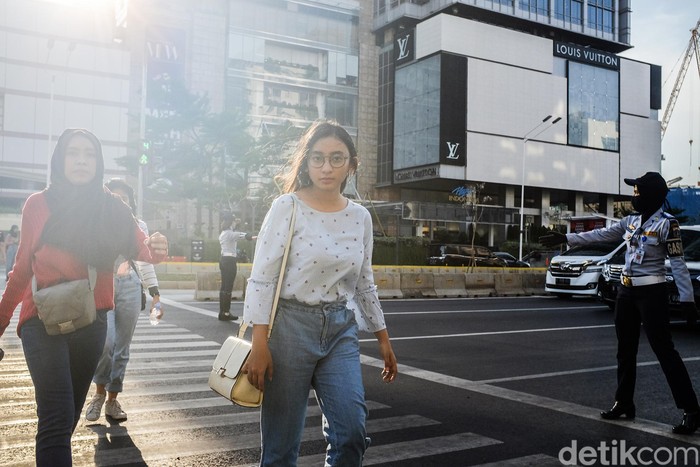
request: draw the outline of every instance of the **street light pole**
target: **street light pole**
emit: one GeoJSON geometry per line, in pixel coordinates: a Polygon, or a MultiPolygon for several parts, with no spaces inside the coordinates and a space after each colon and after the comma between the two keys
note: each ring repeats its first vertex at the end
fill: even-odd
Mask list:
{"type": "Polygon", "coordinates": [[[558,117],[551,121],[553,115],[547,115],[542,121],[524,135],[522,139],[522,148],[521,187],[520,212],[519,245],[519,260],[522,261],[522,257],[524,225],[524,202],[525,180],[525,154],[526,144],[530,139],[535,137],[542,133],[560,121],[562,117],[558,117]]]}

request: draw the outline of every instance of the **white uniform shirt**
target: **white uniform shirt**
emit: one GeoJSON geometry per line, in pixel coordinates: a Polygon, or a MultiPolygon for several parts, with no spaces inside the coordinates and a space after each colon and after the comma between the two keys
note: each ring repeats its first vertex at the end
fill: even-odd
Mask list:
{"type": "Polygon", "coordinates": [[[345,208],[337,212],[320,212],[306,205],[294,194],[287,194],[279,197],[274,201],[262,224],[258,237],[252,271],[248,283],[244,308],[244,320],[251,324],[268,324],[290,222],[294,198],[297,210],[295,226],[280,296],[284,299],[292,300],[311,305],[354,300],[359,310],[354,310],[360,329],[376,332],[386,327],[373,278],[371,262],[373,244],[371,216],[365,208],[349,200],[345,208]]]}
{"type": "Polygon", "coordinates": [[[248,234],[227,229],[221,232],[219,238],[221,249],[221,256],[230,256],[237,257],[237,241],[247,238],[248,234]]]}
{"type": "Polygon", "coordinates": [[[625,261],[622,273],[627,276],[666,275],[665,259],[668,257],[681,302],[694,302],[693,288],[690,276],[684,259],[679,224],[675,218],[659,209],[642,224],[642,214],[633,214],[625,217],[619,222],[608,227],[580,233],[570,233],[566,235],[568,244],[573,246],[595,241],[623,240],[627,243],[625,261]],[[641,261],[636,263],[633,259],[639,250],[643,250],[641,261]]]}

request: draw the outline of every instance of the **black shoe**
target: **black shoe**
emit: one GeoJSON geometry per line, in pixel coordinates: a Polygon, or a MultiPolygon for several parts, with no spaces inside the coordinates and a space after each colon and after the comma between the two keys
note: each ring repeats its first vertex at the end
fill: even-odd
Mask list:
{"type": "Polygon", "coordinates": [[[700,421],[700,411],[695,411],[693,412],[684,412],[682,420],[680,424],[673,427],[672,430],[673,433],[678,434],[688,435],[694,433],[698,429],[698,425],[700,421]]]}
{"type": "Polygon", "coordinates": [[[222,321],[231,321],[239,319],[237,318],[239,317],[229,314],[231,313],[225,312],[227,313],[219,314],[218,319],[222,321]]]}
{"type": "Polygon", "coordinates": [[[618,419],[623,415],[625,415],[627,419],[634,419],[636,415],[636,410],[634,404],[622,404],[616,401],[612,408],[610,410],[601,412],[600,415],[603,419],[612,420],[618,419]]]}

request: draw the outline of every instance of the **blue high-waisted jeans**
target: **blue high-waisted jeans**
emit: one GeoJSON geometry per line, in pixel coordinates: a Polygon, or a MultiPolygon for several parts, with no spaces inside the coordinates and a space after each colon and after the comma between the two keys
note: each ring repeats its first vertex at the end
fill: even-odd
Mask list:
{"type": "Polygon", "coordinates": [[[114,276],[114,297],[115,309],[107,313],[107,335],[103,351],[96,370],[93,380],[95,384],[105,385],[106,390],[110,392],[122,392],[125,372],[130,356],[129,352],[130,346],[141,309],[141,282],[136,272],[130,269],[130,274],[122,276],[114,276]]]}
{"type": "Polygon", "coordinates": [[[264,398],[261,413],[262,452],[260,466],[296,466],[304,426],[310,387],[315,390],[317,400],[323,414],[323,431],[327,444],[326,466],[360,466],[367,446],[365,423],[368,413],[365,401],[360,362],[358,330],[353,311],[347,308],[343,302],[317,306],[310,306],[281,299],[269,344],[273,362],[273,380],[265,382],[264,398]]]}
{"type": "Polygon", "coordinates": [[[21,338],[26,361],[34,385],[38,419],[38,426],[36,438],[36,466],[54,466],[59,467],[72,465],[71,444],[71,436],[79,420],[84,403],[105,339],[107,326],[106,321],[106,310],[98,310],[95,322],[70,334],[49,336],[46,332],[44,325],[38,317],[31,318],[21,326],[21,338]]]}

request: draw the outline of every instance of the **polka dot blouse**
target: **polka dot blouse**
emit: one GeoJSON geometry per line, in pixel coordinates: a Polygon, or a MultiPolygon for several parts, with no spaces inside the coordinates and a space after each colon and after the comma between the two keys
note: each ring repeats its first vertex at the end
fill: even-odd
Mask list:
{"type": "Polygon", "coordinates": [[[371,262],[373,244],[371,216],[364,207],[350,200],[344,209],[336,212],[320,212],[306,205],[294,194],[284,194],[274,201],[264,220],[258,236],[251,277],[248,281],[244,310],[244,319],[250,324],[268,324],[290,222],[294,198],[297,210],[295,225],[280,298],[293,300],[311,305],[341,301],[355,302],[349,306],[354,309],[360,329],[375,332],[386,328],[374,281],[371,262]]]}

